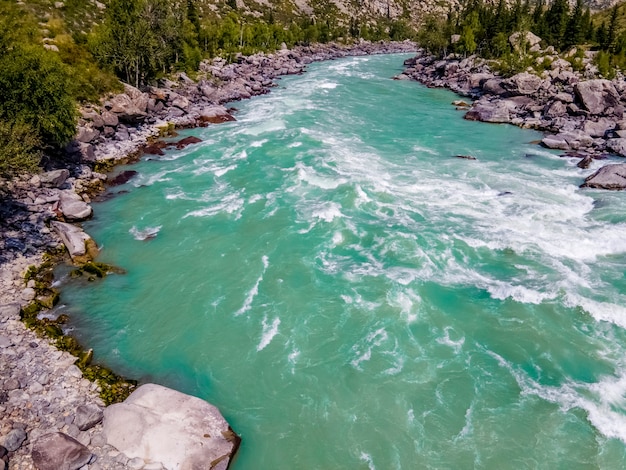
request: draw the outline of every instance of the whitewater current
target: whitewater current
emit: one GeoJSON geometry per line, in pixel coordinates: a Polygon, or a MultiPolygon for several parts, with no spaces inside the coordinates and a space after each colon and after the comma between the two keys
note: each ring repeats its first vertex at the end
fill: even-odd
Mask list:
{"type": "Polygon", "coordinates": [[[303,76],[284,78],[271,94],[235,104],[237,121],[190,131],[204,142],[158,157],[148,156],[131,168],[139,174],[126,185],[110,189],[116,196],[94,206],[96,216],[84,226],[103,248],[100,259],[128,271],[93,283],[65,279],[59,310],[70,314],[72,334],[94,349],[95,359],[130,377],[157,382],[204,398],[217,406],[244,441],[232,469],[255,469],[626,468],[626,193],[578,189],[585,176],[610,160],[596,161],[589,170],[578,169],[573,161],[535,145],[541,134],[509,126],[469,122],[451,105],[453,93],[389,78],[399,73],[406,54],[344,59],[311,65],[303,76]]]}

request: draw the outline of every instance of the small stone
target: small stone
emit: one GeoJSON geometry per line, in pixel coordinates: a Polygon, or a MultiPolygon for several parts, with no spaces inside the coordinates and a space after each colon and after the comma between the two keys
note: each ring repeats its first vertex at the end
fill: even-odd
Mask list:
{"type": "Polygon", "coordinates": [[[13,452],[17,450],[22,444],[27,437],[25,431],[22,429],[17,428],[12,430],[5,436],[4,440],[3,445],[9,452],[13,452]]]}
{"type": "Polygon", "coordinates": [[[91,445],[94,447],[102,447],[106,445],[106,440],[104,436],[100,433],[95,433],[91,438],[91,445]]]}
{"type": "Polygon", "coordinates": [[[70,376],[77,378],[81,378],[82,376],[82,372],[76,365],[72,365],[68,367],[67,371],[70,376]]]}
{"type": "Polygon", "coordinates": [[[0,348],[6,348],[12,345],[13,344],[12,340],[8,337],[3,335],[0,335],[0,348]]]}
{"type": "Polygon", "coordinates": [[[41,393],[44,389],[44,388],[40,383],[35,381],[36,382],[32,382],[29,386],[29,392],[33,394],[37,394],[41,393]]]}
{"type": "Polygon", "coordinates": [[[8,391],[16,390],[21,388],[21,384],[18,380],[14,378],[9,378],[11,379],[7,379],[4,383],[4,389],[8,391]]]}
{"type": "Polygon", "coordinates": [[[137,469],[138,470],[143,468],[145,463],[143,459],[142,459],[138,457],[131,459],[127,462],[127,466],[133,469],[137,469]]]}
{"type": "Polygon", "coordinates": [[[2,459],[8,453],[7,449],[3,446],[0,445],[0,459],[2,459]]]}
{"type": "Polygon", "coordinates": [[[103,416],[103,412],[100,408],[96,406],[84,405],[80,405],[76,410],[74,422],[80,431],[85,431],[91,428],[97,424],[102,421],[103,416]]]}
{"type": "Polygon", "coordinates": [[[143,467],[143,470],[162,470],[164,469],[163,465],[159,462],[155,462],[147,464],[143,467]]]}
{"type": "Polygon", "coordinates": [[[21,294],[22,299],[26,301],[30,301],[34,299],[36,295],[36,291],[32,288],[30,287],[26,287],[22,292],[22,296],[21,294]]]}

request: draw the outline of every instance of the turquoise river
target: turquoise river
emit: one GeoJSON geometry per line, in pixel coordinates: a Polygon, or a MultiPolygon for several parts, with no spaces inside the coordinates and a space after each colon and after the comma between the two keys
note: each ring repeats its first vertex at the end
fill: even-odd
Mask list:
{"type": "Polygon", "coordinates": [[[236,104],[238,121],[183,133],[201,137],[204,142],[143,160],[129,168],[139,173],[130,183],[108,190],[120,194],[95,206],[96,216],[84,226],[103,248],[100,259],[128,271],[96,282],[62,280],[62,311],[71,314],[73,334],[95,350],[95,359],[132,378],[160,383],[201,397],[216,405],[243,439],[233,470],[264,469],[617,469],[626,467],[626,193],[578,189],[584,177],[608,161],[597,162],[588,170],[535,144],[541,134],[511,126],[468,122],[452,105],[453,93],[389,78],[401,71],[406,54],[344,59],[311,65],[304,75],[284,78],[271,94],[236,104]],[[459,159],[454,155],[473,155],[477,160],[459,159]]]}

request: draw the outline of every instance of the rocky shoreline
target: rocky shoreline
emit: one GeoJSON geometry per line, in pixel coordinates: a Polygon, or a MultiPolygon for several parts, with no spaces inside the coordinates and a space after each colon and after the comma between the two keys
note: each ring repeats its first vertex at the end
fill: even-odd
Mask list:
{"type": "MultiPolygon", "coordinates": [[[[69,146],[65,160],[53,160],[45,173],[4,182],[0,218],[0,417],[0,469],[39,470],[79,469],[84,470],[141,469],[149,470],[172,469],[203,462],[203,468],[227,469],[239,440],[215,408],[203,401],[153,384],[140,387],[121,405],[106,406],[100,395],[102,387],[84,377],[82,368],[92,358],[89,350],[79,358],[56,347],[54,338],[40,336],[24,324],[27,313],[40,317],[59,300],[48,277],[43,284],[30,266],[41,266],[48,251],[61,252],[66,248],[73,263],[96,275],[107,268],[92,262],[98,251],[96,244],[80,227],[79,222],[92,216],[91,200],[105,189],[108,169],[137,158],[142,152],[159,153],[161,148],[154,140],[176,128],[201,126],[233,120],[232,114],[222,104],[269,92],[276,78],[282,75],[302,73],[308,63],[350,56],[417,51],[414,43],[361,43],[352,46],[318,45],[240,58],[234,65],[219,59],[203,62],[196,82],[183,74],[142,91],[126,85],[124,93],[112,97],[100,104],[83,107],[75,141],[69,146]],[[179,419],[169,415],[170,410],[185,409],[186,421],[201,420],[195,427],[183,429],[171,428],[179,419]],[[133,439],[119,434],[130,420],[134,420],[133,439]],[[195,461],[187,453],[208,447],[212,453],[195,452],[195,461]],[[159,428],[168,440],[150,433],[159,428]],[[214,442],[206,446],[206,438],[209,434],[214,442]],[[149,410],[147,414],[138,414],[138,409],[149,410]],[[159,451],[151,453],[144,449],[151,447],[159,451]]],[[[39,332],[58,334],[63,323],[48,322],[45,318],[39,332]]]]}
{"type": "MultiPolygon", "coordinates": [[[[535,49],[539,57],[535,60],[545,68],[540,74],[524,72],[505,78],[495,71],[489,62],[476,56],[460,57],[452,55],[440,60],[421,50],[415,58],[405,61],[406,70],[396,78],[416,80],[430,87],[443,87],[473,100],[471,104],[460,101],[456,105],[466,112],[465,119],[493,123],[506,123],[547,132],[541,143],[545,147],[564,151],[564,155],[579,159],[578,166],[587,169],[594,159],[604,159],[608,153],[626,157],[626,121],[624,114],[626,103],[626,82],[622,76],[612,80],[597,78],[597,71],[590,55],[580,59],[579,71],[574,70],[572,63],[556,54],[552,48],[539,49],[539,38],[529,33],[528,44],[535,49]]],[[[585,179],[581,186],[601,189],[620,190],[626,189],[626,164],[611,164],[605,166],[585,179]]],[[[516,38],[512,36],[510,40],[514,43],[516,38]]]]}

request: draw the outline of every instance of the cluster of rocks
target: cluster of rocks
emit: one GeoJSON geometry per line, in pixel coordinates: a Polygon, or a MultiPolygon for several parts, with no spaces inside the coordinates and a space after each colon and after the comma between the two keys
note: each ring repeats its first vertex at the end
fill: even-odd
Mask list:
{"type": "Polygon", "coordinates": [[[217,409],[204,401],[157,385],[147,384],[140,387],[123,403],[106,408],[98,396],[98,385],[83,378],[74,356],[58,350],[23,326],[18,303],[0,304],[0,441],[0,469],[31,470],[119,470],[134,469],[155,470],[191,468],[226,470],[239,441],[217,409]]]}
{"type": "MultiPolygon", "coordinates": [[[[101,161],[128,162],[128,156],[142,150],[158,154],[165,145],[152,140],[166,128],[206,125],[234,119],[223,103],[268,92],[277,76],[302,72],[307,63],[347,56],[416,51],[414,43],[361,43],[354,46],[324,45],[240,58],[237,63],[229,64],[219,59],[203,63],[198,82],[181,73],[174,81],[161,81],[160,86],[139,90],[126,84],[124,93],[113,96],[102,104],[84,107],[75,140],[67,149],[71,157],[55,163],[64,166],[38,175],[0,182],[2,203],[0,207],[0,417],[0,470],[63,470],[68,469],[99,470],[204,468],[226,470],[240,442],[216,408],[201,400],[155,385],[139,387],[123,404],[106,407],[99,396],[99,386],[85,379],[71,354],[57,350],[48,339],[39,337],[21,321],[22,309],[30,302],[39,300],[34,280],[24,281],[29,266],[41,264],[46,251],[66,246],[73,262],[80,265],[97,255],[97,246],[80,226],[80,222],[92,216],[91,197],[103,190],[107,176],[94,170],[101,161]]],[[[108,184],[121,184],[133,175],[131,171],[110,180],[108,184]]],[[[193,138],[172,143],[179,147],[193,142],[193,138]]]]}
{"type": "Polygon", "coordinates": [[[198,80],[194,81],[182,72],[172,80],[166,79],[160,80],[158,86],[147,87],[142,91],[128,84],[124,85],[124,92],[111,97],[100,105],[91,105],[82,109],[76,139],[68,148],[68,152],[77,154],[82,161],[92,162],[98,160],[123,158],[145,144],[152,137],[159,134],[159,130],[168,126],[183,127],[195,127],[235,120],[223,104],[267,93],[275,84],[276,77],[302,73],[306,65],[312,62],[351,56],[416,51],[416,45],[409,41],[393,43],[374,43],[363,41],[355,45],[323,44],[282,50],[275,53],[260,53],[249,56],[240,56],[235,63],[227,63],[222,57],[200,63],[198,80]]]}
{"type": "MultiPolygon", "coordinates": [[[[626,120],[624,116],[626,101],[626,83],[622,78],[611,80],[592,78],[594,68],[589,58],[580,59],[584,72],[574,71],[570,62],[557,56],[541,57],[541,61],[546,61],[551,65],[541,74],[524,72],[505,78],[492,70],[488,62],[475,56],[464,58],[451,56],[439,61],[422,50],[417,56],[405,62],[406,69],[400,78],[417,80],[431,87],[445,87],[461,95],[475,99],[465,114],[466,119],[494,123],[510,123],[521,127],[537,129],[548,133],[541,143],[548,148],[562,150],[581,158],[579,166],[587,168],[593,158],[602,158],[607,152],[626,157],[626,120]]],[[[626,189],[626,181],[618,175],[624,171],[613,164],[609,169],[593,175],[582,185],[607,189],[626,189]],[[610,181],[605,178],[610,175],[610,181]]]]}

